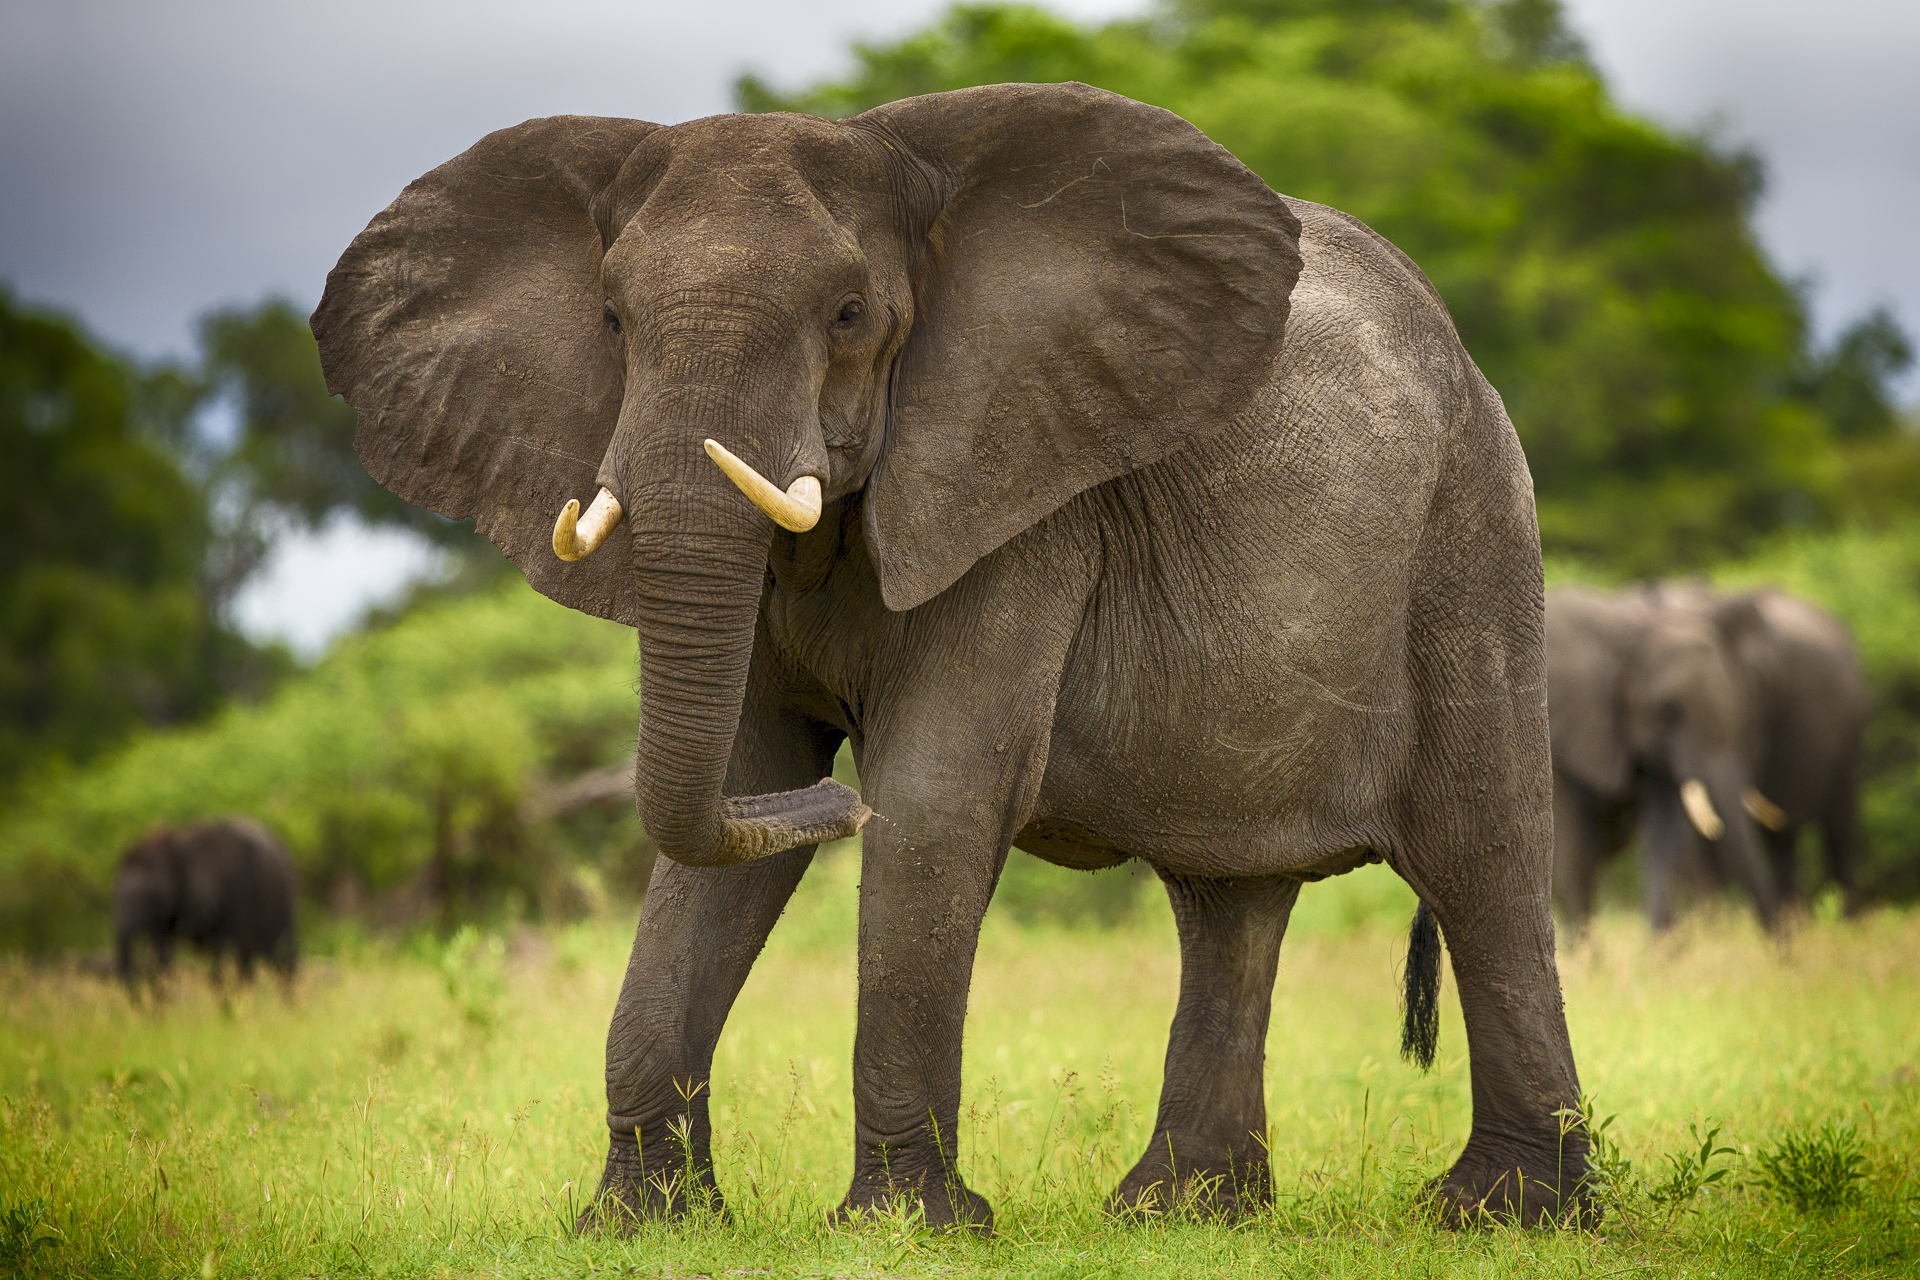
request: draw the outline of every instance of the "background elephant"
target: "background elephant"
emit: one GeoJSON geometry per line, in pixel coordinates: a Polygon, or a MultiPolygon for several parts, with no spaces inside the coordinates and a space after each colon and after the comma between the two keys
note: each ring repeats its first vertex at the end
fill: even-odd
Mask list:
{"type": "MultiPolygon", "coordinates": [[[[1418,269],[1352,217],[1280,195],[1178,116],[1083,85],[997,85],[899,101],[838,123],[800,115],[721,116],[670,126],[565,116],[502,130],[411,185],[344,253],[313,321],[330,386],[359,410],[358,451],[373,475],[405,498],[477,524],[554,600],[636,626],[640,648],[639,809],[660,851],[608,1040],[609,1149],[595,1215],[680,1213],[695,1182],[712,1197],[709,1065],[730,1005],[819,842],[863,829],[854,1170],[842,1212],[917,1200],[931,1224],[990,1224],[989,1206],[963,1182],[957,1145],[962,1030],[978,928],[1011,845],[1073,868],[1145,859],[1164,879],[1179,927],[1183,974],[1155,1132],[1113,1202],[1160,1203],[1181,1183],[1225,1213],[1269,1199],[1262,1064],[1278,950],[1300,884],[1382,858],[1407,879],[1445,931],[1469,1032],[1475,1117],[1465,1152],[1435,1190],[1445,1207],[1551,1218],[1578,1201],[1586,1141],[1561,1118],[1580,1096],[1554,969],[1540,569],[1530,482],[1513,429],[1418,269]],[[825,778],[843,739],[857,756],[863,794],[825,778]]],[[[1416,1048],[1432,976],[1414,965],[1416,1048]]]]}
{"type": "Polygon", "coordinates": [[[1865,705],[1864,680],[1843,629],[1813,608],[1775,591],[1723,596],[1697,584],[1668,584],[1613,594],[1580,587],[1557,589],[1548,596],[1548,651],[1556,810],[1556,896],[1569,915],[1583,920],[1591,913],[1598,865],[1634,837],[1641,848],[1644,907],[1655,928],[1671,924],[1676,883],[1689,877],[1733,884],[1749,898],[1762,922],[1772,926],[1780,903],[1794,893],[1793,848],[1800,824],[1822,822],[1835,877],[1852,897],[1854,806],[1865,705]]]}
{"type": "Polygon", "coordinates": [[[1662,583],[1653,594],[1661,605],[1708,616],[1727,645],[1731,670],[1747,702],[1748,755],[1755,789],[1747,807],[1760,826],[1783,904],[1801,900],[1798,847],[1801,830],[1811,826],[1819,831],[1825,876],[1840,890],[1846,911],[1859,909],[1859,789],[1870,700],[1858,648],[1845,625],[1818,607],[1775,588],[1720,594],[1698,582],[1662,583]]]}
{"type": "Polygon", "coordinates": [[[1747,698],[1723,637],[1705,611],[1662,602],[1654,593],[1636,590],[1612,593],[1571,586],[1554,590],[1547,599],[1547,645],[1554,782],[1556,895],[1572,919],[1585,920],[1592,912],[1598,866],[1632,839],[1641,849],[1643,901],[1650,923],[1661,930],[1672,924],[1676,882],[1713,873],[1741,887],[1764,925],[1774,925],[1779,898],[1756,825],[1742,802],[1753,786],[1747,698]]]}
{"type": "Polygon", "coordinates": [[[151,949],[156,976],[169,968],[176,941],[191,944],[209,955],[217,975],[223,958],[231,957],[242,980],[250,980],[257,961],[270,964],[289,980],[294,974],[298,952],[295,919],[295,881],[291,862],[282,844],[259,824],[243,819],[221,819],[180,827],[159,827],[128,848],[120,858],[113,891],[116,964],[121,978],[132,988],[139,974],[138,945],[143,939],[151,949]]]}

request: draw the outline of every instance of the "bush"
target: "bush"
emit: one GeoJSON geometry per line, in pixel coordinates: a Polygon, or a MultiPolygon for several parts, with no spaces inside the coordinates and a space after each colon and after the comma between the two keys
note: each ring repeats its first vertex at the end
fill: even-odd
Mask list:
{"type": "Polygon", "coordinates": [[[1755,1156],[1759,1184],[1802,1213],[1830,1211],[1858,1202],[1862,1196],[1867,1164],[1856,1129],[1848,1122],[1830,1121],[1815,1129],[1789,1131],[1755,1156]]]}
{"type": "MultiPolygon", "coordinates": [[[[524,800],[550,781],[623,760],[633,740],[635,661],[631,631],[545,602],[515,579],[482,594],[427,606],[381,630],[344,639],[321,663],[260,704],[231,707],[203,725],[142,735],[99,764],[35,778],[0,822],[0,948],[40,952],[101,937],[101,897],[120,849],[151,825],[237,812],[261,819],[285,838],[309,890],[317,897],[358,899],[413,893],[460,900],[463,915],[482,902],[514,897],[534,911],[565,864],[546,853],[553,842],[528,830],[524,800]]],[[[639,840],[637,826],[628,818],[619,848],[575,848],[581,856],[602,858],[639,840]]]]}

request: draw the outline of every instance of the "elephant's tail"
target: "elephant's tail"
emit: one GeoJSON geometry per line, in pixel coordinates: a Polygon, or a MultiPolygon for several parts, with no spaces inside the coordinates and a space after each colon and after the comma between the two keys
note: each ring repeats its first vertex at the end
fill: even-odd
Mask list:
{"type": "Polygon", "coordinates": [[[1425,1071],[1431,1069],[1436,1052],[1439,1016],[1440,964],[1442,945],[1439,927],[1430,907],[1423,901],[1419,904],[1412,921],[1405,970],[1403,996],[1402,1056],[1425,1071]]]}

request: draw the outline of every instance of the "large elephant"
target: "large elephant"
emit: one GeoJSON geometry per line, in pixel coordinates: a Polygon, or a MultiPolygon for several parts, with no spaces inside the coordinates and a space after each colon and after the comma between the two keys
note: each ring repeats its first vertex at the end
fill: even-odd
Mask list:
{"type": "Polygon", "coordinates": [[[218,819],[178,827],[158,826],[123,852],[112,889],[117,971],[131,990],[137,984],[143,968],[138,953],[143,940],[152,953],[155,974],[168,970],[176,943],[186,942],[207,954],[217,975],[224,960],[231,959],[241,980],[250,980],[257,964],[266,963],[291,980],[298,960],[293,866],[282,844],[259,824],[243,819],[218,819]]]}
{"type": "Polygon", "coordinates": [[[683,1211],[690,1168],[711,1195],[709,1067],[730,1004],[819,843],[863,827],[853,1176],[842,1211],[918,1200],[931,1224],[990,1225],[990,1207],[962,1181],[957,1146],[963,1024],[979,926],[1011,844],[1071,868],[1143,859],[1164,879],[1179,928],[1183,976],[1154,1133],[1115,1201],[1149,1203],[1186,1184],[1231,1212],[1269,1198],[1262,1064],[1278,950],[1300,884],[1382,858],[1408,880],[1445,930],[1469,1031],[1474,1117],[1465,1152],[1435,1188],[1445,1209],[1548,1219],[1581,1202],[1586,1137],[1562,1118],[1579,1097],[1554,962],[1540,571],[1529,473],[1504,410],[1461,346],[1437,294],[1406,258],[1350,216],[1278,194],[1179,116],[1082,85],[995,85],[898,101],[838,123],[801,115],[719,116],[671,126],[565,116],[504,129],[412,184],[345,251],[313,320],[329,384],[359,410],[358,450],[373,475],[406,499],[477,524],[552,599],[636,626],[640,648],[639,811],[660,850],[607,1044],[609,1151],[594,1220],[683,1211]],[[843,738],[855,751],[863,795],[824,777],[843,738]]]}
{"type": "Polygon", "coordinates": [[[1850,913],[1860,907],[1858,805],[1870,696],[1858,649],[1846,624],[1814,605],[1773,587],[1723,594],[1696,582],[1660,583],[1653,595],[1661,604],[1709,618],[1726,645],[1730,669],[1745,699],[1748,759],[1754,788],[1745,797],[1745,808],[1760,825],[1781,903],[1792,906],[1802,899],[1797,849],[1803,828],[1819,829],[1823,868],[1850,913]]]}

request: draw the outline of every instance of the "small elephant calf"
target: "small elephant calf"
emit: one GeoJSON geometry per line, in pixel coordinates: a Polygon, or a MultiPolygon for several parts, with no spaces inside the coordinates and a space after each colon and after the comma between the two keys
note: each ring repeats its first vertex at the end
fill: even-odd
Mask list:
{"type": "Polygon", "coordinates": [[[157,827],[123,852],[116,875],[113,897],[117,973],[131,989],[140,977],[136,946],[143,937],[151,948],[155,977],[170,968],[175,941],[185,941],[208,954],[217,975],[223,957],[231,956],[241,980],[250,980],[256,963],[265,961],[290,980],[297,965],[294,876],[291,861],[283,845],[259,823],[232,817],[176,827],[157,827]]]}

